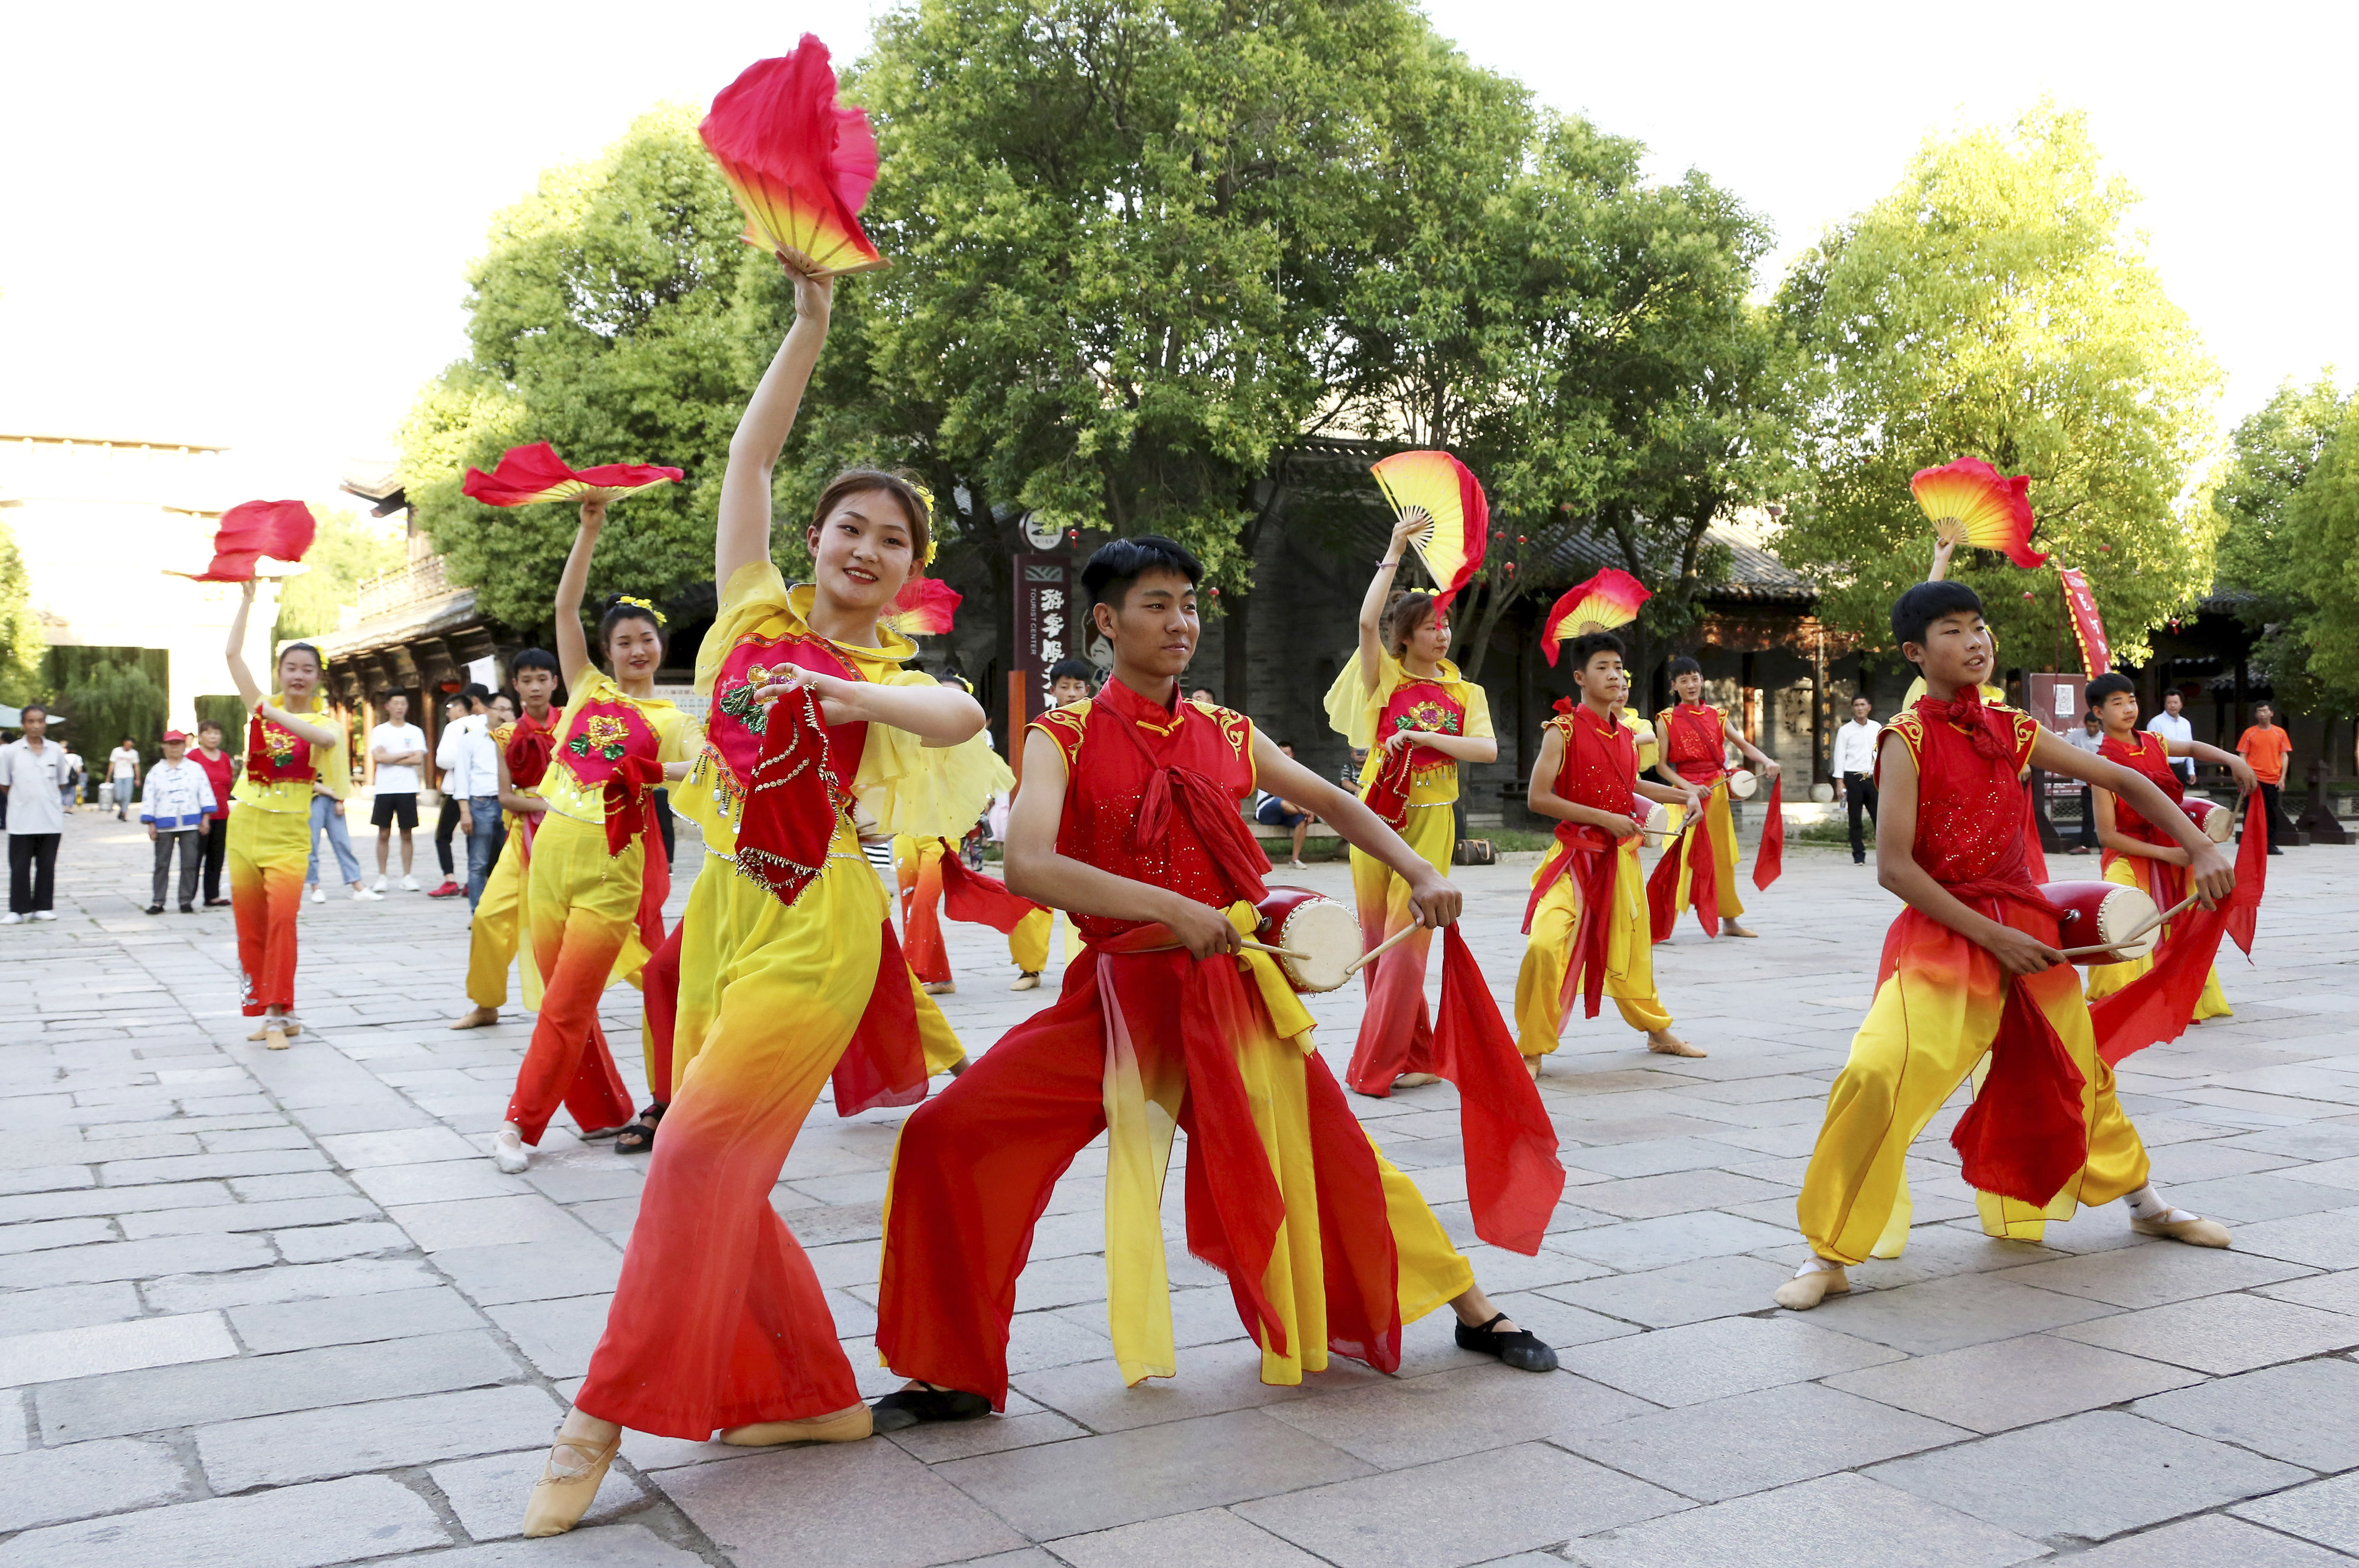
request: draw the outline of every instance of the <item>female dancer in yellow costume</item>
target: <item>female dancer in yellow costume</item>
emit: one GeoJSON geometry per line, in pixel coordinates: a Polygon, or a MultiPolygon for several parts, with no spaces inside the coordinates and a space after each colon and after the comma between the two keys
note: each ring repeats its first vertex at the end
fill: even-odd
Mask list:
{"type": "Polygon", "coordinates": [[[658,612],[646,603],[619,597],[604,610],[598,630],[599,646],[614,668],[611,677],[592,665],[581,622],[581,601],[606,509],[606,497],[592,494],[582,501],[580,528],[557,586],[554,608],[558,659],[570,699],[540,792],[545,807],[532,842],[527,902],[534,964],[544,983],[539,1015],[493,1154],[502,1171],[521,1172],[560,1099],[587,1137],[611,1136],[631,1120],[632,1104],[617,1074],[597,1016],[599,997],[614,978],[635,979],[661,939],[642,927],[650,855],[668,884],[650,799],[656,779],[684,776],[696,742],[694,725],[675,705],[652,694],[664,648],[658,612]],[[618,819],[635,824],[616,849],[609,823],[618,819]]]}
{"type": "Polygon", "coordinates": [[[256,582],[247,579],[229,630],[225,657],[234,687],[251,715],[245,765],[234,789],[226,845],[243,984],[242,1012],[265,1020],[251,1038],[280,1051],[301,1028],[292,1012],[297,954],[297,918],[310,847],[314,783],[341,801],[352,789],[344,728],[318,692],[325,670],[319,650],[308,643],[289,643],[277,656],[278,691],[265,699],[245,661],[243,648],[256,582]]]}
{"type": "MultiPolygon", "coordinates": [[[[1363,795],[1405,751],[1412,770],[1401,837],[1440,875],[1447,877],[1452,857],[1461,763],[1495,762],[1498,750],[1483,687],[1463,680],[1449,659],[1450,626],[1429,593],[1390,592],[1396,572],[1411,539],[1431,521],[1414,508],[1397,522],[1359,609],[1357,659],[1340,674],[1325,698],[1330,725],[1367,754],[1362,775],[1363,795]]],[[[1431,1069],[1432,1033],[1423,987],[1431,931],[1422,928],[1364,969],[1366,1002],[1346,1083],[1362,1094],[1383,1096],[1395,1086],[1416,1086],[1439,1081],[1431,1069]]],[[[1364,944],[1371,948],[1413,923],[1408,884],[1383,862],[1355,848],[1351,853],[1353,888],[1364,944]]]]}
{"type": "MultiPolygon", "coordinates": [[[[2237,755],[2201,743],[2174,741],[2138,730],[2139,705],[2134,682],[2116,672],[2090,681],[2083,701],[2098,713],[2104,731],[2099,755],[2148,777],[2176,804],[2183,795],[2183,784],[2169,763],[2172,757],[2186,757],[2226,766],[2248,797],[2257,785],[2248,763],[2237,755]]],[[[2099,788],[2092,792],[2097,832],[2104,847],[2103,876],[2107,882],[2139,888],[2152,897],[2158,911],[2171,909],[2190,892],[2187,852],[2177,845],[2164,828],[2148,822],[2111,792],[2099,788]]],[[[2085,993],[2092,1002],[2117,991],[2154,967],[2152,954],[2125,963],[2091,967],[2085,993]]],[[[2232,1015],[2214,967],[2207,976],[2193,1014],[2194,1021],[2232,1015]]],[[[2167,925],[2156,942],[2169,935],[2167,925]]]]}
{"type": "Polygon", "coordinates": [[[835,768],[854,798],[840,810],[824,865],[788,906],[718,858],[708,859],[692,898],[681,957],[682,1015],[717,969],[718,1014],[690,1051],[686,1040],[604,1335],[527,1509],[526,1535],[557,1534],[580,1519],[617,1450],[623,1428],[745,1444],[861,1439],[872,1430],[819,1282],[768,1196],[799,1129],[878,991],[888,920],[885,889],[860,851],[854,803],[885,832],[960,833],[981,813],[990,770],[967,743],[985,723],[973,697],[900,667],[913,649],[881,624],[897,592],[928,557],[930,517],[916,490],[896,476],[855,471],[827,487],[808,534],[814,582],[788,590],[769,560],[772,471],[826,335],[832,284],[795,275],[797,321],[741,418],[724,476],[715,542],[720,612],[699,656],[698,684],[714,698],[703,757],[679,798],[716,856],[735,851],[747,779],[777,696],[806,689],[821,700],[835,768]]]}

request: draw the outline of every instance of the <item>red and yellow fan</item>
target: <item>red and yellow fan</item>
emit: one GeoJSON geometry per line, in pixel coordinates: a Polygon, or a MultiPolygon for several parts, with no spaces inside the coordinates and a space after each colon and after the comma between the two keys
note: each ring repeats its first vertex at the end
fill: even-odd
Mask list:
{"type": "Polygon", "coordinates": [[[962,595],[940,579],[919,577],[908,580],[896,595],[886,620],[893,629],[907,637],[947,635],[951,629],[956,610],[962,602],[962,595]]]}
{"type": "Polygon", "coordinates": [[[255,577],[258,559],[266,556],[288,563],[299,562],[315,539],[317,523],[308,506],[299,500],[254,501],[234,506],[223,514],[216,529],[213,558],[203,572],[190,573],[168,571],[167,574],[209,583],[245,582],[255,577]]]}
{"type": "Polygon", "coordinates": [[[681,482],[684,471],[675,467],[625,463],[596,465],[578,471],[566,466],[546,441],[511,448],[503,454],[492,474],[470,467],[462,485],[465,495],[489,506],[509,507],[592,496],[613,498],[660,484],[681,482]]]}
{"type": "Polygon", "coordinates": [[[828,49],[808,32],[790,54],[754,63],[719,94],[699,132],[748,220],[745,242],[770,250],[808,276],[821,278],[887,267],[856,218],[878,174],[878,149],[864,111],[835,102],[836,82],[828,49]]]}
{"type": "Polygon", "coordinates": [[[2044,565],[2049,556],[2031,550],[2029,541],[2036,522],[2027,500],[2028,475],[2003,476],[1992,464],[1975,458],[1961,458],[1942,466],[1918,471],[1912,478],[1911,489],[1921,508],[1934,524],[1937,539],[1951,545],[1962,543],[2003,552],[2018,567],[2032,569],[2044,565]]]}
{"type": "Polygon", "coordinates": [[[1451,454],[1433,450],[1396,453],[1371,467],[1384,495],[1399,518],[1421,513],[1429,526],[1411,540],[1437,584],[1435,613],[1440,615],[1482,566],[1487,546],[1489,524],[1487,498],[1473,474],[1451,454]]]}
{"type": "Polygon", "coordinates": [[[1545,655],[1551,668],[1557,663],[1560,644],[1591,632],[1606,630],[1632,622],[1651,594],[1635,577],[1615,568],[1607,568],[1561,595],[1546,616],[1541,633],[1545,655]]]}

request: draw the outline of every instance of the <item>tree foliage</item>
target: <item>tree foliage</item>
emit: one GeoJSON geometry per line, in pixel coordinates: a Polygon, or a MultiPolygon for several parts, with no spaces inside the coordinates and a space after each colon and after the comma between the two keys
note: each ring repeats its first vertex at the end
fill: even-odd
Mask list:
{"type": "Polygon", "coordinates": [[[2225,524],[2218,552],[2219,585],[2237,597],[2239,615],[2262,634],[2255,659],[2279,700],[2300,711],[2359,713],[2359,395],[2340,392],[2330,374],[2307,388],[2282,385],[2268,404],[2240,423],[2212,485],[2212,503],[2225,524]]]}
{"type": "Polygon", "coordinates": [[[16,707],[41,695],[39,670],[46,642],[38,621],[31,606],[29,576],[7,524],[0,521],[0,701],[16,707]]]}
{"type": "Polygon", "coordinates": [[[574,467],[625,460],[681,466],[686,482],[630,496],[614,506],[592,572],[591,592],[661,596],[710,578],[712,529],[728,443],[744,399],[784,329],[777,262],[738,242],[743,226],[726,186],[695,136],[698,111],[670,104],[644,114],[598,160],[549,171],[535,192],[494,218],[489,251],[470,271],[471,353],[424,389],[402,433],[402,471],[408,492],[455,581],[474,586],[482,611],[517,629],[547,626],[553,588],[578,520],[570,505],[497,510],[464,499],[459,488],[467,466],[491,467],[506,446],[546,439],[574,467]]]}
{"type": "Polygon", "coordinates": [[[160,741],[169,702],[164,687],[136,659],[88,663],[60,695],[60,705],[71,720],[70,739],[85,758],[87,767],[99,768],[103,755],[126,736],[131,737],[146,763],[160,756],[160,741]]]}
{"type": "MultiPolygon", "coordinates": [[[[2088,572],[2118,657],[2142,659],[2146,634],[2210,586],[2217,522],[2208,508],[2180,502],[2208,441],[2219,373],[2125,225],[2135,193],[2102,170],[2082,116],[2043,103],[2011,126],[1928,141],[1894,192],[1830,232],[1795,264],[1777,302],[1806,358],[1807,421],[1794,507],[1776,546],[1785,561],[1821,579],[1821,616],[1877,648],[1888,641],[1888,604],[1925,572],[1931,534],[1908,489],[1912,472],[1969,455],[2030,477],[2038,547],[2088,572]]],[[[1982,551],[1951,572],[1981,591],[2001,638],[2002,659],[2043,665],[2063,633],[2060,596],[2052,574],[2027,575],[1982,551]]]]}
{"type": "Polygon", "coordinates": [[[286,581],[280,593],[276,628],[277,641],[320,636],[337,630],[344,607],[356,604],[361,584],[403,563],[406,550],[381,524],[364,520],[349,507],[321,512],[315,541],[304,559],[309,570],[286,581]]]}

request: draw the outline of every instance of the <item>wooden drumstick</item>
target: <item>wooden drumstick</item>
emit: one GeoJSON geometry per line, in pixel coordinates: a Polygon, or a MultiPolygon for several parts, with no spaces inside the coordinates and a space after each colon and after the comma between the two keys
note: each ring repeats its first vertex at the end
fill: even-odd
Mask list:
{"type": "Polygon", "coordinates": [[[1314,955],[1295,950],[1274,946],[1249,940],[1240,940],[1240,948],[1269,953],[1277,956],[1309,960],[1314,955]]]}
{"type": "Polygon", "coordinates": [[[1412,924],[1405,927],[1373,948],[1368,950],[1359,958],[1347,966],[1345,972],[1346,977],[1373,962],[1389,949],[1419,931],[1431,932],[1432,928],[1412,924]]]}
{"type": "Polygon", "coordinates": [[[2068,959],[2116,951],[2136,942],[2148,931],[2168,922],[2197,902],[2201,894],[2190,896],[2169,909],[2155,915],[2115,942],[2060,950],[2068,959]]]}

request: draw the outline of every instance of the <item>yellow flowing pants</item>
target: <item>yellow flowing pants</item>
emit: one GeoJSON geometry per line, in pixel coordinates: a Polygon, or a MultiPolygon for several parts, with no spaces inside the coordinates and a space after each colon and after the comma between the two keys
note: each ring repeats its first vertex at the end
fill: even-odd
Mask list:
{"type": "MultiPolygon", "coordinates": [[[[530,927],[527,904],[528,877],[524,865],[525,832],[513,816],[506,842],[487,879],[471,923],[467,994],[477,1007],[497,1009],[506,1002],[508,971],[519,953],[522,933],[530,927]]],[[[539,986],[531,949],[524,947],[523,992],[527,1007],[538,1004],[539,986]]]]}
{"type": "MultiPolygon", "coordinates": [[[[1570,870],[1554,881],[1535,912],[1515,996],[1519,1051],[1528,1058],[1554,1052],[1567,1015],[1559,1003],[1580,912],[1580,888],[1570,870]]],[[[1609,910],[1608,953],[1604,989],[1630,1027],[1647,1032],[1669,1029],[1672,1019],[1658,993],[1651,967],[1651,934],[1644,880],[1635,838],[1624,840],[1616,854],[1613,909],[1609,910]]],[[[1535,884],[1547,871],[1546,862],[1534,875],[1535,884]]]]}
{"type": "MultiPolygon", "coordinates": [[[[2152,969],[2155,959],[2150,955],[2125,963],[2091,967],[2087,978],[2086,996],[2092,1001],[2114,993],[2152,969]]],[[[2196,1020],[2234,1015],[2225,999],[2215,966],[2210,972],[2192,1014],[2196,1020]]],[[[2143,887],[2127,856],[2114,858],[2104,873],[2104,881],[2131,887],[2143,887]]]]}
{"type": "MultiPolygon", "coordinates": [[[[1704,801],[1705,831],[1710,839],[1715,864],[1718,914],[1723,920],[1740,916],[1745,912],[1737,888],[1738,847],[1726,778],[1714,782],[1704,801]]],[[[1690,871],[1683,865],[1677,882],[1675,909],[1685,913],[1691,906],[1690,871]]],[[[1685,808],[1681,805],[1667,806],[1669,829],[1675,833],[1683,821],[1685,808]]]]}

